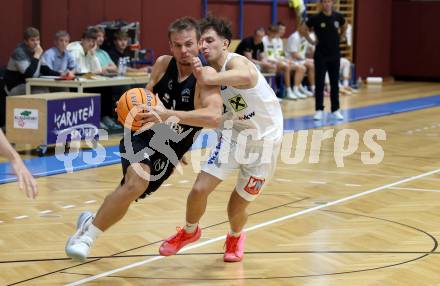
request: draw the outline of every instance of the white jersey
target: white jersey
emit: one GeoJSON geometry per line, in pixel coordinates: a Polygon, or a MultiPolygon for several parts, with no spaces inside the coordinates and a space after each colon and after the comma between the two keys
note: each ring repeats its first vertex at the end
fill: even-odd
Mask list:
{"type": "Polygon", "coordinates": [[[305,37],[301,36],[298,31],[296,31],[290,35],[287,41],[286,50],[286,56],[287,54],[290,59],[293,53],[298,53],[301,58],[304,59],[306,58],[306,54],[309,47],[309,44],[305,37]]]}
{"type": "MultiPolygon", "coordinates": [[[[250,129],[256,131],[255,137],[251,138],[254,140],[260,140],[264,139],[271,140],[279,140],[283,134],[283,116],[279,102],[273,90],[269,85],[264,77],[253,63],[252,64],[258,74],[258,79],[256,84],[253,88],[247,89],[240,89],[229,86],[222,86],[221,91],[224,107],[223,121],[232,120],[233,124],[232,131],[236,133],[250,129]]],[[[229,53],[221,71],[222,72],[226,71],[226,64],[234,57],[244,57],[235,53],[229,53]]]]}
{"type": "Polygon", "coordinates": [[[283,43],[282,39],[278,38],[274,38],[270,39],[267,35],[262,38],[262,42],[264,47],[264,51],[267,57],[272,60],[280,59],[284,58],[284,54],[283,43]]]}

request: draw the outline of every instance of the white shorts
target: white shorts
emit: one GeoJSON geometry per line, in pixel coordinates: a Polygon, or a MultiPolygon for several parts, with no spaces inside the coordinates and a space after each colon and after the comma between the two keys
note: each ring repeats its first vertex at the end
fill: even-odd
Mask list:
{"type": "Polygon", "coordinates": [[[296,65],[305,65],[306,64],[306,60],[293,60],[293,63],[296,65]]]}
{"type": "Polygon", "coordinates": [[[228,141],[220,136],[219,140],[213,149],[207,162],[202,166],[201,170],[209,174],[218,178],[223,181],[228,175],[239,169],[239,176],[238,176],[235,189],[242,198],[248,201],[253,201],[261,192],[264,186],[269,182],[272,177],[276,167],[277,159],[281,146],[282,138],[275,141],[252,141],[245,145],[241,145],[234,141],[228,141]]]}

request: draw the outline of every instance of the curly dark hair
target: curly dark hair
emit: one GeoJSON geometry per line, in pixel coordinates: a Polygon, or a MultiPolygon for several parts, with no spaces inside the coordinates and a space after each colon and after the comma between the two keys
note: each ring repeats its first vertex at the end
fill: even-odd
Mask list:
{"type": "Polygon", "coordinates": [[[224,18],[216,17],[212,16],[208,16],[200,21],[200,25],[199,23],[200,29],[202,34],[207,30],[212,28],[218,35],[228,40],[228,47],[231,42],[232,36],[231,25],[230,21],[224,18]]]}

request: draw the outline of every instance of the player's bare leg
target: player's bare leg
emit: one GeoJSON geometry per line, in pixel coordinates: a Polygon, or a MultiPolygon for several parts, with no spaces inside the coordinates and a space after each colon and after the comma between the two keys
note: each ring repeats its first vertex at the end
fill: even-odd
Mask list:
{"type": "MultiPolygon", "coordinates": [[[[81,213],[77,221],[77,230],[74,235],[69,238],[66,244],[65,251],[68,256],[76,260],[85,261],[90,252],[91,247],[93,243],[99,235],[120,220],[126,213],[130,204],[135,200],[141,196],[148,186],[148,181],[138,175],[131,165],[127,170],[125,177],[125,183],[117,187],[115,191],[108,195],[104,201],[95,217],[93,213],[89,212],[85,212],[81,213]]],[[[144,164],[139,164],[146,173],[150,171],[148,166],[144,164]]]]}
{"type": "Polygon", "coordinates": [[[199,239],[201,235],[201,230],[198,224],[206,209],[207,201],[209,195],[221,181],[221,180],[205,172],[201,171],[197,177],[196,181],[187,199],[186,220],[186,225],[175,234],[164,241],[160,247],[159,251],[161,255],[168,256],[176,253],[186,245],[199,239]]]}

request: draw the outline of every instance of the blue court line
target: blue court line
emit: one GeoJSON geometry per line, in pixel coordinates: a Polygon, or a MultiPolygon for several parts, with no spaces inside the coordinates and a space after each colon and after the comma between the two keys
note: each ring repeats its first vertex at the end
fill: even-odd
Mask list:
{"type": "Polygon", "coordinates": [[[330,114],[326,113],[324,120],[320,121],[314,121],[312,116],[308,115],[300,117],[290,118],[284,120],[284,131],[295,131],[323,127],[323,126],[336,125],[362,120],[386,116],[401,113],[424,109],[433,107],[440,106],[440,95],[435,95],[426,97],[401,101],[379,104],[362,107],[343,110],[344,120],[340,121],[335,121],[330,118],[330,114]]]}
{"type": "MultiPolygon", "coordinates": [[[[368,106],[344,110],[343,113],[345,119],[341,121],[336,121],[331,119],[328,112],[322,121],[314,121],[312,115],[308,115],[290,118],[284,120],[284,131],[287,132],[317,128],[325,126],[337,125],[346,123],[385,116],[417,110],[440,106],[440,95],[436,95],[426,97],[401,101],[387,103],[368,106]]],[[[119,150],[118,146],[113,146],[109,147],[105,147],[106,155],[102,160],[98,160],[97,152],[94,150],[79,151],[76,158],[72,160],[71,171],[75,171],[115,164],[120,162],[119,150]]],[[[34,176],[48,176],[67,172],[64,162],[60,160],[54,155],[40,158],[35,158],[24,160],[26,165],[34,176]]],[[[192,150],[213,146],[216,142],[216,134],[212,131],[203,131],[192,146],[192,150]]],[[[0,163],[0,184],[11,182],[16,180],[8,162],[0,163]]]]}

